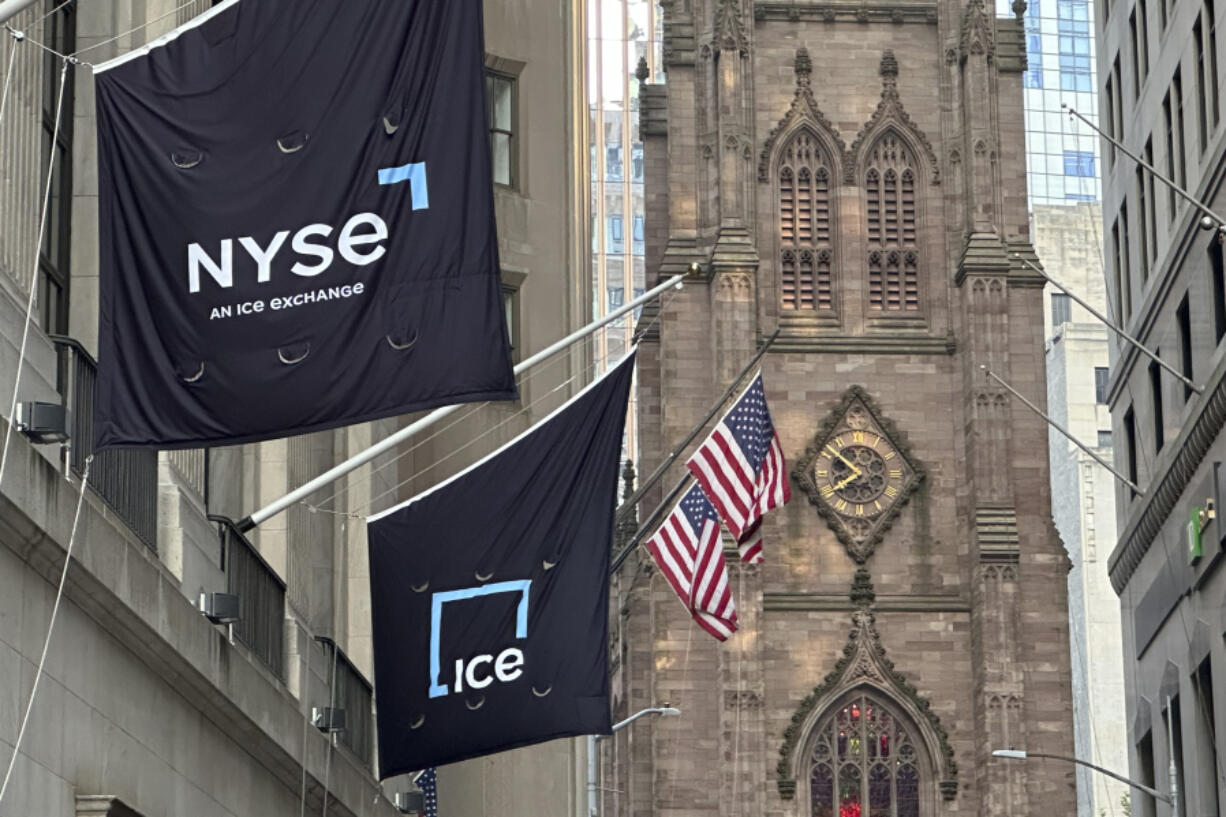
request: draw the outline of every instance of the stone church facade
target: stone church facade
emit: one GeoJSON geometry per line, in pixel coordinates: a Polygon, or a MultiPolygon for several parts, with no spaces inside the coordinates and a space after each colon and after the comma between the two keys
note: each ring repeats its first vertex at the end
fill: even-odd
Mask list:
{"type": "Polygon", "coordinates": [[[643,719],[601,743],[600,815],[828,817],[1070,814],[1077,808],[1071,766],[990,759],[995,747],[1073,754],[1064,552],[1050,519],[1046,424],[985,375],[984,366],[1041,405],[1045,397],[1042,283],[1016,256],[1035,259],[1028,235],[1022,99],[1023,38],[1019,19],[999,19],[979,0],[873,1],[856,4],[735,0],[665,0],[665,85],[643,85],[640,99],[647,172],[648,271],[663,277],[699,264],[700,275],[640,319],[639,409],[643,474],[655,468],[771,336],[762,365],[769,403],[791,472],[792,502],[766,518],[764,565],[743,565],[727,551],[741,630],[722,645],[697,629],[641,548],[614,579],[611,641],[615,719],[664,702],[682,709],[680,718],[643,719]]]}

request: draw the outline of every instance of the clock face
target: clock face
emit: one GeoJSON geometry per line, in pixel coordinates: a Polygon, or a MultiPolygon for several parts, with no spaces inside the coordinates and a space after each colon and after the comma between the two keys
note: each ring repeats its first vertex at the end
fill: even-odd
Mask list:
{"type": "Polygon", "coordinates": [[[875,412],[870,398],[859,387],[853,387],[825,423],[793,475],[857,562],[864,562],[922,477],[922,473],[895,441],[893,427],[875,412]]]}

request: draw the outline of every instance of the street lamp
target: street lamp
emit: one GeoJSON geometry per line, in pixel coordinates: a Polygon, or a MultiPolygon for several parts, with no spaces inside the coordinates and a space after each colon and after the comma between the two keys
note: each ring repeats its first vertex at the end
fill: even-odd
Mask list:
{"type": "MultiPolygon", "coordinates": [[[[598,741],[608,736],[589,735],[587,748],[588,752],[587,786],[588,792],[588,817],[598,817],[598,786],[599,764],[597,749],[598,741]]],[[[611,732],[616,732],[630,725],[639,719],[648,715],[669,716],[681,716],[680,709],[667,705],[646,708],[615,724],[611,728],[611,732]]]]}
{"type": "Polygon", "coordinates": [[[995,757],[1024,760],[1030,758],[1043,758],[1054,759],[1081,765],[1089,768],[1143,791],[1156,799],[1173,805],[1171,798],[1153,788],[1137,782],[1097,765],[1078,758],[1046,753],[996,749],[991,753],[995,757]]]}

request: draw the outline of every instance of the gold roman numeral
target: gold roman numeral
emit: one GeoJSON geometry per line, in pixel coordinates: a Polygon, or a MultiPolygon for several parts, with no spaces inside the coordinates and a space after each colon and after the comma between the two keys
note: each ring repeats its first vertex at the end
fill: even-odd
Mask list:
{"type": "Polygon", "coordinates": [[[864,511],[863,506],[857,503],[856,508],[856,516],[864,516],[864,511]]]}
{"type": "Polygon", "coordinates": [[[826,485],[822,485],[820,491],[823,498],[828,498],[832,496],[834,492],[834,489],[831,485],[827,484],[826,485]]]}
{"type": "Polygon", "coordinates": [[[853,431],[852,436],[852,443],[865,443],[865,435],[863,431],[853,431]]]}
{"type": "Polygon", "coordinates": [[[835,503],[835,509],[839,511],[843,511],[847,508],[848,504],[846,500],[840,499],[835,503]]]}
{"type": "Polygon", "coordinates": [[[841,436],[836,436],[832,441],[835,446],[839,449],[843,448],[846,444],[843,440],[841,436]]]}
{"type": "Polygon", "coordinates": [[[880,501],[874,500],[874,505],[877,511],[883,510],[882,509],[882,507],[879,502],[880,501]]]}
{"type": "Polygon", "coordinates": [[[889,474],[890,478],[896,478],[900,479],[902,476],[901,470],[897,469],[890,469],[889,474]]]}
{"type": "Polygon", "coordinates": [[[871,442],[871,447],[876,448],[881,439],[880,435],[874,435],[874,439],[872,443],[871,442]]]}
{"type": "Polygon", "coordinates": [[[892,498],[898,495],[898,490],[894,486],[890,485],[885,488],[885,493],[888,497],[892,498]]]}
{"type": "Polygon", "coordinates": [[[895,455],[895,451],[888,451],[882,456],[886,460],[891,460],[895,455]]]}
{"type": "Polygon", "coordinates": [[[828,477],[828,469],[817,469],[815,473],[818,478],[824,478],[828,477]]]}

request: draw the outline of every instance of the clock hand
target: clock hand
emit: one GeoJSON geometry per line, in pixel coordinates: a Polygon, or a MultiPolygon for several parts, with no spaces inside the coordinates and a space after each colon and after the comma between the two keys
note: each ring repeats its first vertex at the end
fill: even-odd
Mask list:
{"type": "Polygon", "coordinates": [[[858,467],[853,463],[845,458],[843,455],[836,453],[835,456],[850,468],[852,469],[856,476],[863,474],[858,467]]]}
{"type": "Polygon", "coordinates": [[[833,486],[833,490],[837,491],[859,477],[860,473],[854,473],[833,486]]]}

